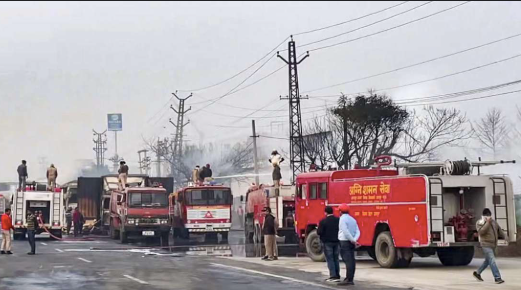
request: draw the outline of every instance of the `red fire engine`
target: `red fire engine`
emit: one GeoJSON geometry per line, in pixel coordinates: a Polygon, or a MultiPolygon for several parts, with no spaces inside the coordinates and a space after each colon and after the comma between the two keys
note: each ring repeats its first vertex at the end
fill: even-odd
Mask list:
{"type": "Polygon", "coordinates": [[[270,207],[279,224],[278,235],[285,237],[285,243],[294,243],[298,242],[295,235],[294,218],[295,205],[294,186],[284,185],[280,186],[278,194],[274,186],[260,185],[252,185],[248,190],[246,194],[246,200],[245,223],[245,236],[249,242],[261,243],[262,239],[262,229],[264,218],[262,211],[264,207],[270,207]]]}
{"type": "Polygon", "coordinates": [[[316,229],[319,222],[324,216],[325,205],[333,206],[338,216],[337,206],[346,202],[350,207],[350,213],[358,222],[361,233],[359,242],[364,250],[383,267],[408,267],[414,253],[421,257],[425,257],[437,254],[443,265],[467,265],[472,261],[475,247],[478,243],[475,225],[484,208],[490,208],[493,213],[493,217],[505,231],[508,237],[504,243],[516,241],[516,228],[512,181],[504,175],[483,175],[479,173],[479,167],[506,162],[472,162],[467,161],[396,164],[394,169],[382,169],[382,165],[390,165],[390,157],[384,157],[385,163],[378,164],[378,168],[304,173],[297,176],[296,219],[296,230],[310,257],[316,261],[324,261],[324,256],[316,229]],[[473,175],[473,166],[478,168],[478,175],[473,175]]]}
{"type": "Polygon", "coordinates": [[[220,233],[222,240],[227,240],[231,225],[231,218],[232,196],[231,189],[222,185],[205,182],[203,185],[193,185],[182,188],[171,194],[169,199],[170,209],[170,219],[174,232],[174,237],[178,237],[188,238],[192,234],[204,234],[207,241],[217,241],[217,234],[220,233]]]}

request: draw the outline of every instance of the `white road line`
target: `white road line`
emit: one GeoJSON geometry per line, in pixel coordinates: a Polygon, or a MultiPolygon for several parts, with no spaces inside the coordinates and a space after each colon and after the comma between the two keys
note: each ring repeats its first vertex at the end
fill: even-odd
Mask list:
{"type": "Polygon", "coordinates": [[[87,263],[91,263],[93,261],[90,261],[80,257],[81,258],[76,258],[87,263]]]}
{"type": "Polygon", "coordinates": [[[41,241],[41,245],[47,246],[47,244],[42,242],[41,241]]]}
{"type": "Polygon", "coordinates": [[[149,283],[142,280],[136,278],[129,275],[122,275],[125,277],[141,284],[145,284],[148,285],[149,283]]]}
{"type": "Polygon", "coordinates": [[[312,282],[310,282],[293,278],[284,276],[277,275],[269,273],[253,270],[242,268],[231,266],[215,263],[210,263],[213,265],[219,267],[225,268],[252,273],[271,277],[281,279],[298,283],[327,289],[339,289],[337,288],[331,287],[324,285],[312,282]]]}
{"type": "Polygon", "coordinates": [[[60,249],[54,249],[57,251],[61,253],[64,253],[64,251],[60,249]]]}

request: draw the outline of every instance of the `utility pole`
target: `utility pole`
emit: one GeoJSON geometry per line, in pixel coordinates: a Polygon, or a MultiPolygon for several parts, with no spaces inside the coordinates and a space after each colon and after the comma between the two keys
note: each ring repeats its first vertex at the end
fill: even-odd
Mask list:
{"type": "Polygon", "coordinates": [[[293,173],[292,182],[294,184],[297,175],[300,173],[305,171],[305,165],[302,132],[302,124],[300,104],[300,99],[302,98],[299,91],[298,70],[297,68],[300,63],[309,56],[309,51],[302,59],[298,60],[297,59],[295,43],[291,35],[291,39],[288,43],[288,60],[284,59],[277,51],[277,56],[287,64],[289,69],[289,94],[287,98],[280,98],[289,100],[290,134],[290,162],[293,173]]]}
{"type": "Polygon", "coordinates": [[[184,127],[190,123],[189,119],[185,124],[184,119],[185,114],[191,110],[191,107],[185,110],[185,101],[192,97],[192,94],[185,98],[179,98],[176,93],[172,93],[179,101],[178,107],[177,111],[171,104],[171,108],[177,115],[177,121],[175,124],[170,118],[170,122],[176,129],[174,137],[173,151],[174,149],[173,155],[172,174],[174,181],[174,185],[177,178],[178,180],[179,175],[181,160],[184,134],[183,136],[184,127]]]}
{"type": "Polygon", "coordinates": [[[256,139],[260,136],[256,134],[255,120],[252,120],[252,132],[253,144],[254,158],[254,162],[255,180],[255,184],[258,185],[260,184],[259,180],[259,176],[257,150],[257,146],[256,139]]]}
{"type": "Polygon", "coordinates": [[[93,149],[96,153],[96,165],[98,169],[104,166],[104,161],[105,151],[107,151],[106,144],[107,144],[106,129],[103,133],[99,133],[94,130],[93,131],[93,135],[94,137],[93,142],[95,143],[95,147],[93,149]]]}

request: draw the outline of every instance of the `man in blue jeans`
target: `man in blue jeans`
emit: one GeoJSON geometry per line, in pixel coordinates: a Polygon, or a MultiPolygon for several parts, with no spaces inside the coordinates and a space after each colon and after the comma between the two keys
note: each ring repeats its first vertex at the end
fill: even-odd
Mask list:
{"type": "Polygon", "coordinates": [[[325,211],[326,217],[320,221],[317,232],[320,237],[323,246],[329,272],[329,278],[325,280],[328,282],[340,282],[339,248],[340,247],[338,238],[339,224],[339,219],[333,215],[333,208],[329,206],[326,206],[325,211]]]}
{"type": "Polygon", "coordinates": [[[339,229],[338,238],[340,242],[340,252],[343,260],[346,266],[346,279],[337,285],[354,285],[354,276],[356,267],[355,254],[355,249],[360,246],[357,242],[360,236],[360,231],[356,221],[349,213],[349,206],[346,204],[341,204],[339,208],[341,215],[339,222],[339,229]]]}
{"type": "Polygon", "coordinates": [[[495,260],[495,250],[498,243],[498,239],[505,239],[505,235],[503,231],[499,225],[496,221],[492,219],[492,215],[491,211],[487,207],[483,211],[482,218],[477,222],[476,227],[478,231],[479,236],[479,240],[482,247],[482,250],[485,256],[485,260],[478,270],[473,273],[473,276],[479,281],[483,281],[481,274],[489,265],[492,272],[496,283],[501,284],[505,282],[502,279],[500,273],[495,260]]]}

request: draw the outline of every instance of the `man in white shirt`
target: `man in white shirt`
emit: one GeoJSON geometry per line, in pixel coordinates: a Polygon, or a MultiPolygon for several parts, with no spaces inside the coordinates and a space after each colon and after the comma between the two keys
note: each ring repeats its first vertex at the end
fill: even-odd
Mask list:
{"type": "Polygon", "coordinates": [[[349,206],[346,204],[341,204],[339,208],[341,215],[339,222],[339,229],[338,238],[340,242],[340,253],[344,262],[346,266],[346,279],[337,285],[354,285],[354,276],[356,267],[355,254],[355,249],[360,246],[357,242],[360,236],[360,231],[356,221],[349,213],[349,206]]]}

